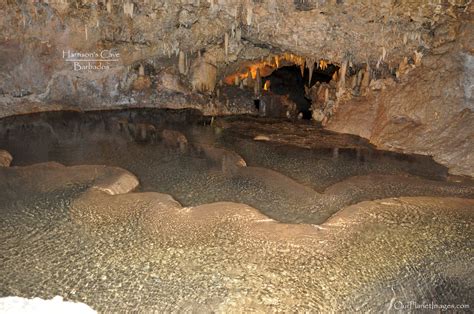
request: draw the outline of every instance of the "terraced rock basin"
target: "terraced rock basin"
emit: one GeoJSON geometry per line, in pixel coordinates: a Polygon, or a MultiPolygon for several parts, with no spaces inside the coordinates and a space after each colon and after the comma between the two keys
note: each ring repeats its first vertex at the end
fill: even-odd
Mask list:
{"type": "Polygon", "coordinates": [[[69,301],[85,303],[99,312],[133,311],[148,312],[172,312],[367,311],[408,310],[415,305],[432,304],[466,309],[472,303],[474,183],[467,178],[449,176],[445,169],[424,156],[409,156],[377,151],[358,138],[322,131],[310,125],[289,126],[285,121],[228,118],[213,122],[193,112],[138,110],[85,113],[55,112],[0,119],[0,148],[12,154],[11,167],[0,167],[1,254],[2,258],[0,295],[50,299],[58,295],[69,301]],[[304,145],[306,133],[319,145],[304,145]],[[256,135],[265,141],[254,141],[256,135]],[[273,132],[280,127],[287,131],[273,132]]]}

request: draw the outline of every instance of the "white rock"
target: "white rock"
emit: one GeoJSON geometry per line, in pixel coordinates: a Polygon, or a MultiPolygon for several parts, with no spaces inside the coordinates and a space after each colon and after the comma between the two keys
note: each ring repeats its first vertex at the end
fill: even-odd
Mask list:
{"type": "Polygon", "coordinates": [[[63,297],[57,296],[50,300],[44,300],[39,298],[29,299],[14,296],[8,297],[0,298],[0,313],[13,314],[56,314],[54,313],[60,314],[64,313],[73,314],[79,314],[98,313],[87,305],[82,303],[63,301],[63,297]]]}
{"type": "Polygon", "coordinates": [[[270,141],[270,138],[268,136],[264,135],[258,135],[254,137],[254,140],[257,141],[270,141]]]}
{"type": "Polygon", "coordinates": [[[97,181],[95,183],[93,187],[94,188],[104,192],[110,195],[115,195],[124,194],[128,193],[132,191],[139,185],[139,181],[137,177],[132,174],[128,172],[124,172],[118,176],[113,176],[101,178],[97,181]]]}

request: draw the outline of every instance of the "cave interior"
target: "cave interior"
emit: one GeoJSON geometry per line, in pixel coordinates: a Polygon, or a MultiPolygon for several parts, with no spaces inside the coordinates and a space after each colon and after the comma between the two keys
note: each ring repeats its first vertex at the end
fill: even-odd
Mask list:
{"type": "Polygon", "coordinates": [[[0,313],[69,312],[219,313],[236,312],[407,312],[444,309],[468,310],[472,308],[474,215],[474,26],[474,6],[470,0],[429,2],[406,1],[162,0],[41,0],[29,1],[11,0],[0,2],[0,253],[0,313]]]}

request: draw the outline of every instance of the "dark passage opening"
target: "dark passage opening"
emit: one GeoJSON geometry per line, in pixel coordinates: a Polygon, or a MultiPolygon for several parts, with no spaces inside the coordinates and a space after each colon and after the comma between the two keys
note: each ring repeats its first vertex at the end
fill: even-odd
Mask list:
{"type": "Polygon", "coordinates": [[[330,64],[324,70],[315,67],[312,74],[311,81],[309,83],[309,69],[305,68],[302,76],[302,74],[300,66],[296,65],[282,67],[274,71],[271,75],[262,78],[262,86],[264,86],[266,81],[270,81],[270,91],[279,95],[288,95],[289,99],[296,103],[298,112],[300,112],[303,119],[311,119],[311,100],[305,97],[305,86],[310,87],[319,82],[329,83],[331,80],[334,74],[340,67],[330,64]]]}
{"type": "Polygon", "coordinates": [[[260,108],[260,99],[254,99],[254,105],[257,110],[261,109],[260,108]]]}

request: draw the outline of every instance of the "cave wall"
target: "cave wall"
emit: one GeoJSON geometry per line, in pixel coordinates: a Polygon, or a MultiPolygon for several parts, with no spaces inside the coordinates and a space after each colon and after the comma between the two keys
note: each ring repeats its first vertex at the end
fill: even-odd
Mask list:
{"type": "Polygon", "coordinates": [[[250,62],[273,59],[277,55],[288,53],[305,65],[324,61],[339,65],[349,64],[356,69],[366,69],[368,74],[363,93],[340,90],[340,82],[335,90],[338,94],[337,107],[323,123],[330,129],[362,135],[380,147],[435,155],[439,161],[455,168],[454,173],[472,174],[472,153],[466,154],[471,146],[462,141],[462,135],[471,136],[469,125],[472,120],[472,63],[472,47],[461,43],[460,37],[472,38],[463,25],[472,25],[472,0],[401,1],[397,0],[158,0],[70,0],[40,1],[0,0],[0,116],[43,110],[62,109],[80,110],[129,107],[196,108],[209,115],[251,113],[255,111],[251,97],[246,93],[233,92],[222,82],[225,77],[250,62]],[[116,62],[93,62],[99,69],[76,71],[72,63],[65,60],[68,52],[99,53],[105,49],[119,54],[116,62]],[[459,138],[456,153],[447,153],[451,148],[440,148],[444,138],[459,138]],[[464,166],[455,166],[458,161],[464,166]],[[414,138],[411,142],[406,134],[414,138]]]}
{"type": "Polygon", "coordinates": [[[472,19],[465,19],[459,29],[455,40],[431,50],[429,55],[423,58],[422,66],[415,68],[404,76],[390,88],[377,92],[373,92],[366,97],[351,100],[341,105],[326,127],[335,131],[354,134],[367,138],[378,147],[385,149],[433,156],[439,162],[449,167],[451,173],[474,176],[474,98],[473,94],[474,70],[474,24],[472,19]]]}

